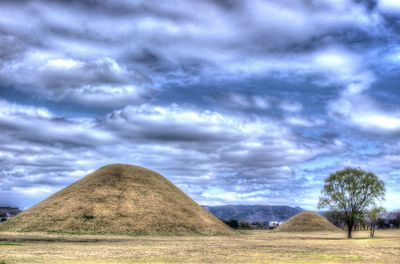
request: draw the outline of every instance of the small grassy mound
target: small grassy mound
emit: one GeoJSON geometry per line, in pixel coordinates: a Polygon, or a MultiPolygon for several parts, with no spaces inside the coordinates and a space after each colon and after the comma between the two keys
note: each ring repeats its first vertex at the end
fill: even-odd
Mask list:
{"type": "Polygon", "coordinates": [[[103,167],[57,193],[40,203],[10,220],[0,224],[0,231],[31,232],[42,232],[84,234],[142,235],[174,235],[197,234],[211,235],[218,234],[229,234],[234,233],[231,229],[200,206],[169,181],[159,174],[144,168],[128,165],[117,164],[103,167]]]}
{"type": "Polygon", "coordinates": [[[316,213],[312,212],[301,212],[291,218],[278,227],[277,226],[276,231],[281,232],[312,232],[339,231],[339,229],[322,216],[316,213]]]}

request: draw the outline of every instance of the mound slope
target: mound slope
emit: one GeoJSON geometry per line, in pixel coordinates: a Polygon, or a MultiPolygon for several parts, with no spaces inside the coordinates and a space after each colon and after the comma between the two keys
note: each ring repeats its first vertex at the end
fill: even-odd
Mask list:
{"type": "Polygon", "coordinates": [[[312,212],[302,212],[297,214],[281,225],[275,229],[279,232],[307,232],[328,231],[339,231],[339,229],[322,216],[316,213],[312,212]]]}
{"type": "Polygon", "coordinates": [[[55,194],[33,207],[8,221],[4,222],[0,225],[0,230],[5,231],[30,232],[62,232],[104,234],[125,234],[130,235],[143,234],[166,235],[203,234],[209,235],[233,233],[230,228],[205,210],[169,181],[159,174],[147,169],[129,165],[117,164],[103,167],[55,194]]]}

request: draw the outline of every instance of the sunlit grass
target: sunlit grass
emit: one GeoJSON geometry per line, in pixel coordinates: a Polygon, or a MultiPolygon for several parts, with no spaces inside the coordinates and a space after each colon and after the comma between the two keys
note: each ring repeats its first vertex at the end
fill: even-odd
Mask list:
{"type": "Polygon", "coordinates": [[[252,263],[398,263],[400,256],[400,230],[395,230],[377,231],[377,237],[373,239],[369,238],[368,232],[354,232],[354,239],[348,240],[345,232],[327,233],[282,233],[267,231],[242,231],[233,236],[172,236],[168,237],[146,236],[107,236],[51,234],[32,233],[28,234],[10,233],[0,233],[0,240],[8,239],[1,243],[0,258],[8,264],[19,263],[113,263],[252,263]]]}
{"type": "Polygon", "coordinates": [[[20,243],[16,243],[4,242],[0,242],[0,246],[19,246],[23,244],[20,243]]]}

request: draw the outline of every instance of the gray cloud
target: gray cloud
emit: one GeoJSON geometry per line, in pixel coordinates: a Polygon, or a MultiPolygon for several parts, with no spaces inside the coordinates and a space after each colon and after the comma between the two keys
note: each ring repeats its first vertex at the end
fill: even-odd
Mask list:
{"type": "Polygon", "coordinates": [[[399,136],[400,116],[397,105],[384,98],[396,101],[393,87],[375,87],[381,79],[396,74],[399,62],[396,1],[277,1],[208,0],[204,1],[118,1],[2,1],[0,5],[0,84],[0,126],[2,134],[0,141],[0,204],[13,201],[25,207],[107,163],[130,163],[149,167],[165,175],[201,203],[295,203],[312,208],[315,204],[324,177],[332,171],[346,165],[357,164],[378,172],[389,183],[392,197],[398,197],[398,190],[394,187],[400,180],[397,166],[399,147],[395,143],[399,136]]]}
{"type": "MultiPolygon", "coordinates": [[[[305,66],[294,57],[309,50],[300,47],[321,40],[326,36],[334,37],[331,32],[357,30],[367,34],[381,22],[377,14],[352,1],[329,1],[322,3],[301,1],[297,2],[265,1],[256,0],[250,4],[239,1],[179,1],[175,4],[146,1],[125,2],[127,1],[53,2],[3,3],[3,14],[0,25],[2,52],[4,66],[0,70],[0,78],[21,90],[32,91],[48,99],[67,99],[82,103],[91,102],[87,97],[93,97],[94,90],[104,94],[97,95],[99,104],[116,102],[116,107],[144,100],[140,95],[145,94],[149,87],[158,87],[171,79],[180,81],[201,76],[226,76],[231,73],[254,74],[274,70],[270,62],[281,60],[282,55],[293,63],[277,65],[280,71],[305,66]],[[104,90],[117,90],[131,100],[116,99],[104,90]],[[28,29],[23,17],[32,17],[28,29]],[[289,49],[298,51],[289,56],[283,55],[289,49]],[[141,92],[133,92],[126,86],[133,86],[141,92]]],[[[332,40],[327,43],[322,42],[319,46],[328,46],[336,41],[332,40]]]]}
{"type": "Polygon", "coordinates": [[[323,147],[318,147],[312,142],[299,138],[281,123],[268,119],[253,119],[229,116],[214,112],[183,108],[177,105],[166,107],[152,106],[126,107],[98,120],[72,120],[60,119],[45,109],[13,104],[3,101],[1,109],[0,124],[4,129],[1,147],[2,181],[2,191],[13,190],[21,193],[47,190],[51,192],[83,175],[92,169],[111,162],[121,162],[141,164],[162,172],[174,182],[186,188],[200,187],[197,198],[201,200],[209,197],[207,186],[214,186],[221,189],[220,197],[225,192],[232,192],[235,188],[244,192],[259,191],[269,185],[271,190],[282,188],[278,185],[295,180],[290,166],[312,159],[318,155],[339,151],[342,148],[333,141],[323,147]]]}

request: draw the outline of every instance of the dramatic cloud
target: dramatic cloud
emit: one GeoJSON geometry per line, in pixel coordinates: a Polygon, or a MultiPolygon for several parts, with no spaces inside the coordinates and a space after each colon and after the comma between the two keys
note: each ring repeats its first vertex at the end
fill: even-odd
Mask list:
{"type": "Polygon", "coordinates": [[[314,3],[283,1],[255,1],[249,4],[238,1],[226,1],[224,5],[217,1],[192,2],[182,0],[173,5],[169,3],[156,4],[149,1],[126,2],[122,1],[93,2],[89,5],[83,2],[51,2],[3,3],[0,26],[3,31],[1,45],[4,66],[0,70],[1,78],[20,89],[30,89],[49,99],[59,100],[65,98],[84,102],[96,91],[100,92],[93,100],[103,102],[111,95],[108,103],[120,104],[119,94],[127,94],[125,104],[136,101],[145,88],[159,86],[171,79],[178,80],[202,76],[226,76],[231,73],[258,74],[268,71],[297,70],[303,67],[309,68],[308,61],[315,60],[316,67],[323,65],[328,69],[344,66],[340,58],[334,59],[335,53],[317,55],[314,59],[302,54],[307,51],[307,45],[319,42],[321,46],[329,46],[329,41],[324,39],[332,36],[332,31],[340,35],[348,31],[371,32],[381,21],[377,14],[368,12],[366,8],[351,1],[328,1],[324,3],[314,3]],[[24,17],[32,17],[28,28],[24,21],[24,17]],[[115,92],[106,92],[109,88],[115,92]]]}
{"type": "Polygon", "coordinates": [[[369,98],[364,96],[357,96],[355,97],[351,97],[347,99],[341,99],[331,103],[330,108],[331,114],[335,116],[342,121],[359,128],[367,132],[378,134],[395,134],[400,135],[400,109],[393,109],[392,111],[381,109],[383,108],[378,106],[375,102],[369,98]]]}
{"type": "Polygon", "coordinates": [[[300,205],[310,209],[315,208],[323,180],[331,172],[346,166],[359,166],[375,172],[387,183],[389,198],[385,205],[392,209],[397,206],[395,198],[399,196],[400,115],[398,86],[399,49],[399,5],[394,1],[385,0],[375,1],[332,0],[324,1],[257,0],[253,1],[227,0],[119,1],[1,1],[0,6],[0,187],[0,204],[11,204],[27,207],[99,167],[111,163],[127,163],[145,166],[160,172],[182,188],[197,201],[206,204],[247,203],[300,205]]]}
{"type": "Polygon", "coordinates": [[[207,185],[229,192],[233,188],[245,192],[271,186],[270,191],[274,190],[282,192],[281,188],[276,189],[272,184],[296,181],[289,166],[309,160],[320,154],[340,150],[340,145],[333,141],[324,147],[319,147],[314,143],[297,137],[279,122],[267,119],[250,119],[243,117],[232,117],[213,112],[182,108],[176,105],[168,107],[143,106],[139,108],[129,107],[116,111],[101,119],[68,120],[57,117],[45,109],[12,104],[3,101],[1,106],[0,124],[3,129],[3,140],[1,146],[1,157],[3,181],[2,191],[10,190],[31,193],[46,191],[49,185],[57,187],[77,179],[73,175],[79,176],[96,166],[100,166],[112,161],[134,163],[138,162],[165,173],[175,182],[186,188],[201,184],[198,200],[208,198],[207,185]]]}

